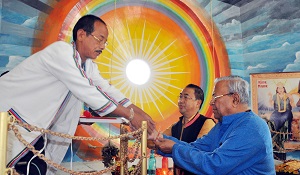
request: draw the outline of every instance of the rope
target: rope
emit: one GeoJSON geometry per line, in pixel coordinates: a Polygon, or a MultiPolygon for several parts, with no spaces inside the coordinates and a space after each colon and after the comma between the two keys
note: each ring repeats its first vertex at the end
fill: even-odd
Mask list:
{"type": "MultiPolygon", "coordinates": [[[[16,125],[18,125],[32,131],[37,131],[43,134],[47,133],[56,136],[70,139],[79,140],[99,141],[117,139],[119,138],[126,141],[126,145],[124,147],[124,151],[121,150],[120,154],[122,159],[120,161],[124,163],[124,166],[127,161],[132,162],[138,157],[139,150],[141,143],[141,138],[143,131],[143,127],[137,130],[129,133],[127,130],[120,135],[101,138],[90,137],[74,136],[66,134],[55,132],[27,124],[22,122],[18,120],[15,120],[13,116],[11,116],[12,118],[9,124],[9,128],[13,131],[18,140],[26,146],[35,155],[53,167],[60,170],[73,175],[94,175],[103,174],[116,169],[118,165],[117,161],[114,166],[112,166],[100,171],[96,172],[89,172],[87,173],[83,172],[79,172],[68,169],[48,159],[42,154],[37,150],[28,142],[23,138],[16,125]],[[131,160],[126,155],[128,148],[128,141],[131,136],[137,139],[136,140],[133,145],[134,148],[136,148],[134,156],[131,160]]],[[[132,175],[137,172],[141,172],[141,168],[142,160],[140,159],[135,169],[130,175],[132,175]]],[[[7,169],[7,174],[20,175],[13,169],[7,169]]],[[[128,170],[126,166],[125,171],[126,175],[128,175],[128,170]]],[[[140,157],[141,158],[145,157],[140,157]]]]}
{"type": "MultiPolygon", "coordinates": [[[[127,165],[127,162],[129,162],[131,163],[135,161],[138,156],[139,150],[141,143],[141,139],[142,141],[141,135],[136,135],[136,143],[135,141],[132,147],[134,147],[132,148],[136,147],[135,151],[134,156],[132,159],[128,159],[128,156],[127,158],[124,162],[124,165],[127,165]]],[[[148,158],[146,157],[139,157],[140,159],[138,163],[137,164],[136,168],[134,168],[134,169],[130,174],[130,175],[141,174],[141,166],[143,158],[148,158]]],[[[125,157],[124,154],[128,153],[128,144],[123,146],[124,150],[121,153],[124,155],[121,157],[125,157]]],[[[122,133],[126,133],[129,131],[125,128],[123,128],[122,133]]],[[[124,138],[123,142],[124,141],[126,143],[128,142],[128,138],[124,138]]],[[[127,171],[125,171],[125,175],[127,175],[130,173],[127,171]]]]}
{"type": "Polygon", "coordinates": [[[81,140],[96,141],[100,141],[111,140],[126,137],[128,137],[132,135],[136,135],[143,132],[142,131],[143,129],[141,128],[137,130],[127,134],[118,135],[114,136],[105,137],[101,138],[91,137],[73,136],[72,135],[55,132],[41,128],[36,127],[26,123],[21,122],[17,120],[14,123],[31,131],[37,131],[43,134],[49,134],[60,137],[76,140],[81,140]]]}

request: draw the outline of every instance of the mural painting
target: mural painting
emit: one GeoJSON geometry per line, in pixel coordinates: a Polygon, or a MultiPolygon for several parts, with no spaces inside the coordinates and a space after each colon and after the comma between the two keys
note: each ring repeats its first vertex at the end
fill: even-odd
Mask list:
{"type": "MultiPolygon", "coordinates": [[[[300,33],[300,1],[296,0],[283,1],[279,0],[267,1],[269,0],[253,1],[243,0],[239,1],[217,0],[181,0],[160,1],[156,0],[84,0],[80,1],[56,0],[26,1],[16,0],[2,0],[2,7],[0,42],[0,73],[11,70],[30,55],[40,50],[56,40],[72,41],[71,31],[74,24],[79,17],[86,14],[93,14],[101,17],[107,22],[110,31],[109,45],[97,61],[101,74],[147,112],[152,116],[162,130],[175,121],[179,115],[176,102],[179,91],[188,83],[198,84],[204,89],[206,99],[200,112],[205,115],[213,117],[209,106],[214,78],[225,75],[232,74],[238,75],[250,81],[250,74],[254,73],[277,72],[299,72],[300,44],[298,40],[300,33]],[[132,60],[143,60],[148,66],[152,73],[148,81],[141,85],[133,84],[126,76],[126,68],[132,60]]],[[[81,133],[98,131],[99,135],[105,130],[119,130],[117,125],[106,126],[98,124],[87,126],[79,126],[78,131],[81,133]],[[95,128],[102,128],[101,131],[95,128]]],[[[291,127],[296,126],[293,120],[291,127]]],[[[96,147],[100,145],[91,144],[96,147]]],[[[270,92],[274,95],[275,91],[270,92]]]]}

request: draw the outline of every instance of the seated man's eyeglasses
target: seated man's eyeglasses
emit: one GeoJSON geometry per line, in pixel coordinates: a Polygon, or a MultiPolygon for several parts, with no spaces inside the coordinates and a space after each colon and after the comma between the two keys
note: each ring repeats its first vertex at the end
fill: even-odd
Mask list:
{"type": "Polygon", "coordinates": [[[224,96],[231,95],[235,94],[233,93],[226,93],[228,94],[224,94],[216,96],[212,96],[212,100],[215,101],[215,100],[224,96]]]}
{"type": "Polygon", "coordinates": [[[178,100],[186,100],[184,101],[189,100],[197,100],[195,99],[194,99],[191,97],[187,95],[179,95],[178,98],[178,100]]]}

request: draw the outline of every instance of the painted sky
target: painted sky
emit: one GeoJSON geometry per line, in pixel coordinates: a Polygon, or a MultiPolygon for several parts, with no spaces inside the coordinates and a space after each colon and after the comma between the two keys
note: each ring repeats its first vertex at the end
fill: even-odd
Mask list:
{"type": "Polygon", "coordinates": [[[242,76],[249,80],[249,73],[275,72],[292,72],[299,71],[299,58],[300,44],[299,40],[300,36],[300,1],[296,0],[283,1],[279,0],[267,1],[269,0],[255,0],[240,7],[234,6],[220,2],[216,2],[213,6],[214,7],[212,13],[222,36],[226,44],[231,64],[232,74],[237,74],[242,76]]]}
{"type": "MultiPolygon", "coordinates": [[[[282,72],[299,71],[299,57],[300,45],[299,41],[300,35],[300,0],[287,0],[289,1],[275,0],[271,1],[267,0],[255,0],[240,7],[219,1],[214,1],[200,0],[196,0],[213,18],[225,42],[227,51],[229,55],[230,63],[232,74],[236,74],[249,79],[249,73],[272,72],[282,72]]],[[[47,10],[55,6],[57,1],[53,0],[40,2],[44,6],[35,7],[29,6],[32,4],[25,4],[17,0],[2,0],[2,8],[0,42],[0,73],[10,69],[19,63],[20,59],[13,58],[26,57],[31,54],[31,47],[37,47],[32,45],[34,40],[38,40],[38,38],[33,38],[33,34],[40,31],[47,14],[47,10]]]]}

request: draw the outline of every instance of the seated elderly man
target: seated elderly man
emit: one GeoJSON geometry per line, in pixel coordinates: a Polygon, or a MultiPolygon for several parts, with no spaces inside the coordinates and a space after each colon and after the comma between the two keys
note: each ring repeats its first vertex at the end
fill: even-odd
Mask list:
{"type": "Polygon", "coordinates": [[[275,169],[273,157],[272,141],[269,129],[265,121],[248,109],[249,95],[249,86],[248,82],[237,76],[220,77],[215,80],[215,85],[212,99],[210,103],[212,107],[215,118],[220,120],[207,135],[189,144],[178,140],[176,138],[164,135],[163,137],[154,142],[158,149],[158,153],[164,156],[172,157],[175,164],[195,174],[221,175],[225,174],[232,175],[275,175],[275,169]]]}

